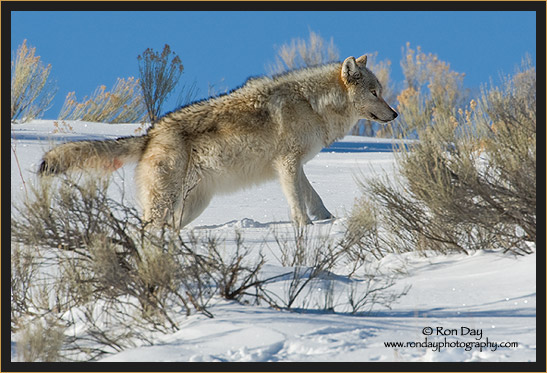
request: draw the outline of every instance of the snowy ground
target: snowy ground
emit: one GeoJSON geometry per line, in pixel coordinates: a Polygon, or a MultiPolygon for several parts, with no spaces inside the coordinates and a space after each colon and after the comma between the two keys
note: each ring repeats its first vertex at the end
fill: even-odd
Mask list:
{"type": "MultiPolygon", "coordinates": [[[[376,306],[371,314],[355,316],[345,311],[343,303],[347,296],[343,281],[336,282],[333,288],[335,313],[324,311],[293,312],[276,310],[266,306],[243,305],[218,299],[211,306],[212,319],[200,314],[179,318],[180,331],[167,335],[156,335],[154,346],[143,346],[107,356],[103,361],[208,361],[364,361],[491,361],[495,362],[536,361],[536,254],[515,258],[492,252],[480,252],[469,256],[459,255],[422,257],[412,254],[386,256],[380,263],[381,268],[397,269],[402,275],[392,289],[401,291],[409,284],[411,289],[389,309],[376,306]],[[385,345],[393,342],[405,344],[397,347],[385,345]],[[500,344],[512,343],[509,348],[500,344]]],[[[343,234],[345,218],[360,193],[355,179],[377,174],[394,175],[394,160],[389,141],[348,136],[309,162],[305,167],[308,177],[331,212],[339,218],[333,222],[321,222],[312,229],[313,234],[326,233],[335,239],[343,234]]],[[[272,231],[291,232],[287,204],[278,183],[272,182],[233,194],[215,197],[208,208],[190,227],[198,231],[210,231],[226,237],[228,246],[236,228],[241,232],[247,244],[261,244],[268,261],[265,271],[280,273],[285,270],[277,259],[272,231]]],[[[54,121],[34,121],[26,124],[12,124],[11,139],[11,201],[24,199],[25,185],[33,184],[41,156],[52,144],[65,140],[96,139],[133,134],[137,126],[71,122],[74,133],[55,133],[54,121]]],[[[129,203],[136,204],[132,182],[134,167],[129,166],[116,173],[114,180],[125,187],[129,203]]],[[[318,293],[325,289],[315,288],[318,293]]]]}

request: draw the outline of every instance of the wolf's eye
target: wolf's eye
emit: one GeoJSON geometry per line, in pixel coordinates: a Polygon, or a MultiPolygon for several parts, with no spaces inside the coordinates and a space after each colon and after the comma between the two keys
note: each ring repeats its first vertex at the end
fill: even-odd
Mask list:
{"type": "Polygon", "coordinates": [[[376,97],[377,97],[377,93],[376,90],[371,90],[371,93],[376,97]]]}

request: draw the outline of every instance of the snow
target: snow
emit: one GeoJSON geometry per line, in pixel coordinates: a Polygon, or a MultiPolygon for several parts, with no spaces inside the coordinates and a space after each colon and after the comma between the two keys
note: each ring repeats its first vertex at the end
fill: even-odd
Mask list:
{"type": "MultiPolygon", "coordinates": [[[[211,319],[202,314],[182,315],[178,318],[179,331],[168,334],[154,334],[154,345],[137,347],[103,357],[101,361],[208,362],[285,361],[290,362],[385,361],[536,361],[536,254],[516,258],[496,252],[481,251],[468,255],[459,254],[445,255],[391,254],[380,260],[379,267],[386,272],[398,273],[395,284],[389,291],[401,292],[410,285],[408,292],[388,308],[378,305],[369,313],[352,315],[346,304],[350,283],[342,276],[333,275],[331,281],[334,312],[327,309],[328,281],[311,289],[297,310],[277,310],[265,304],[250,305],[213,298],[209,311],[215,316],[211,319]],[[404,347],[386,347],[389,342],[411,342],[404,347]],[[517,342],[518,346],[500,347],[501,342],[517,342]]],[[[336,239],[342,237],[347,214],[360,194],[358,180],[374,175],[394,176],[396,172],[391,140],[348,136],[320,153],[305,166],[306,173],[327,207],[339,219],[317,223],[309,230],[318,243],[322,237],[336,239]]],[[[241,232],[246,245],[261,250],[267,259],[263,276],[284,274],[294,270],[281,264],[274,234],[290,237],[292,231],[287,204],[278,183],[270,182],[229,195],[216,196],[206,210],[187,228],[199,233],[211,231],[225,238],[226,248],[234,247],[234,230],[241,232]]],[[[36,182],[36,171],[43,153],[53,145],[66,140],[101,139],[135,134],[139,124],[116,125],[97,123],[71,122],[72,132],[59,132],[51,120],[37,120],[24,124],[11,124],[11,202],[23,200],[28,186],[36,182]]],[[[134,166],[126,166],[115,173],[113,182],[123,186],[127,203],[138,205],[133,184],[134,166]]],[[[272,292],[280,295],[287,286],[287,278],[280,277],[269,285],[272,292]]]]}

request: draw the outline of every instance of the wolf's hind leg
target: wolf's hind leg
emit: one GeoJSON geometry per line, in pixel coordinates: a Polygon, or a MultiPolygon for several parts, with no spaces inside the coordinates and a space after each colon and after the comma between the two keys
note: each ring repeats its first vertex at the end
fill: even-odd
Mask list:
{"type": "Polygon", "coordinates": [[[181,184],[181,180],[169,172],[165,172],[161,166],[150,167],[138,165],[138,171],[140,201],[143,208],[143,219],[147,222],[152,222],[156,225],[169,224],[173,224],[173,215],[174,207],[180,198],[181,184]]]}
{"type": "Polygon", "coordinates": [[[166,146],[157,146],[153,147],[151,143],[140,161],[136,170],[136,174],[139,198],[143,208],[143,217],[146,222],[151,222],[158,226],[175,223],[174,214],[174,207],[178,204],[181,197],[184,166],[186,162],[186,153],[167,148],[166,146]]]}
{"type": "Polygon", "coordinates": [[[186,198],[180,200],[177,206],[175,217],[177,217],[176,228],[180,229],[196,219],[204,210],[209,204],[213,194],[208,190],[206,181],[200,180],[191,191],[187,194],[186,198]]]}

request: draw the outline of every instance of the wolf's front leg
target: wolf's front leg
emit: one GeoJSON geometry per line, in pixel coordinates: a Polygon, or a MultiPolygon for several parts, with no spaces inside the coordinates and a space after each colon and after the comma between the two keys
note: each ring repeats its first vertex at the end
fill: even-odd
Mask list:
{"type": "Polygon", "coordinates": [[[300,177],[301,189],[303,193],[308,212],[314,217],[319,220],[333,219],[334,217],[327,209],[324,205],[322,200],[309,181],[306,176],[302,168],[300,171],[300,177]]]}
{"type": "Polygon", "coordinates": [[[287,199],[291,212],[291,217],[293,221],[297,226],[301,227],[312,223],[306,212],[306,206],[303,193],[301,179],[302,167],[299,161],[292,157],[285,157],[277,163],[277,169],[282,189],[287,199]]]}

